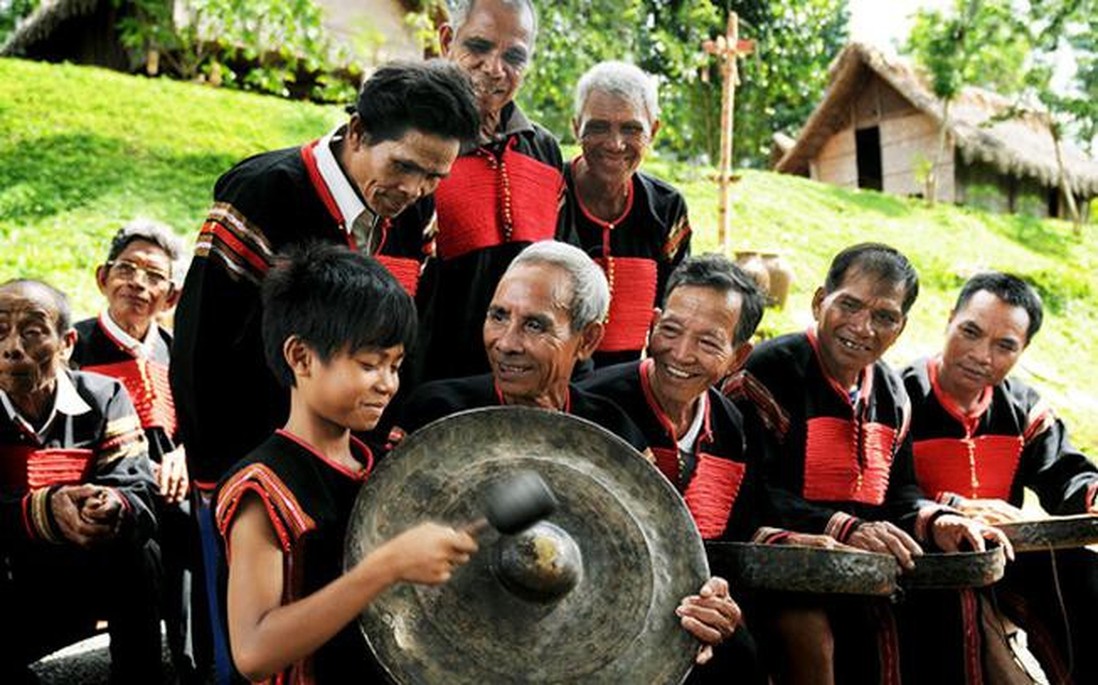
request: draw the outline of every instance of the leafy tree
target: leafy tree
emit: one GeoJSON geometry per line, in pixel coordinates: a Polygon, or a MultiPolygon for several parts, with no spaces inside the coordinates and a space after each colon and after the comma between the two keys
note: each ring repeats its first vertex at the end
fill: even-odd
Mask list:
{"type": "Polygon", "coordinates": [[[724,33],[729,9],[739,13],[743,35],[758,40],[757,53],[740,63],[741,84],[737,92],[735,119],[738,162],[743,165],[760,165],[765,161],[773,133],[801,125],[822,93],[826,78],[826,66],[845,42],[846,0],[741,0],[728,3],[715,0],[562,0],[540,7],[540,30],[534,59],[519,99],[530,115],[565,140],[571,140],[570,124],[574,84],[585,70],[603,59],[631,60],[660,79],[660,98],[664,125],[656,142],[659,147],[680,156],[717,155],[720,137],[719,124],[721,89],[718,61],[701,51],[701,41],[724,33]]]}
{"type": "Polygon", "coordinates": [[[353,62],[347,52],[334,46],[322,24],[322,9],[312,0],[186,0],[187,19],[179,25],[173,20],[173,3],[167,0],[113,0],[127,11],[118,24],[123,44],[128,48],[152,59],[163,60],[170,71],[187,80],[202,76],[215,85],[227,85],[284,96],[302,96],[325,101],[348,101],[353,99],[358,72],[342,67],[353,62]],[[299,83],[307,76],[307,84],[299,83]]]}
{"type": "Polygon", "coordinates": [[[41,4],[39,0],[0,0],[0,45],[6,42],[17,27],[20,21],[30,15],[41,4]]]}
{"type": "Polygon", "coordinates": [[[906,47],[930,73],[932,90],[943,103],[939,131],[939,144],[932,164],[925,178],[925,196],[932,205],[937,201],[937,177],[944,160],[952,102],[966,85],[977,84],[1007,92],[1016,91],[1020,84],[1018,75],[1027,53],[1025,42],[1019,36],[1010,0],[956,0],[950,12],[920,10],[906,47]]]}

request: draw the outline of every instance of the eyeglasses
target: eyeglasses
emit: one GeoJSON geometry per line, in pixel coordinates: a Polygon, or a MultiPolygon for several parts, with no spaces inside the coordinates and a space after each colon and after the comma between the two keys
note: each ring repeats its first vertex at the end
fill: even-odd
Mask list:
{"type": "Polygon", "coordinates": [[[113,275],[124,281],[136,281],[139,274],[143,274],[146,282],[150,288],[158,288],[171,283],[169,275],[159,270],[141,266],[125,260],[107,261],[106,265],[113,275]]]}

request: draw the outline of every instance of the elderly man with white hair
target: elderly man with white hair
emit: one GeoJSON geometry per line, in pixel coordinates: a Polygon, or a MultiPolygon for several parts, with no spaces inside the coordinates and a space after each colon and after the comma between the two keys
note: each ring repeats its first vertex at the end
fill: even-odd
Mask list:
{"type": "Polygon", "coordinates": [[[689,255],[691,231],[684,197],[668,183],[638,170],[660,126],[655,79],[632,64],[610,61],[596,65],[581,77],[576,92],[573,130],[582,147],[582,154],[566,165],[567,200],[560,217],[560,231],[577,234],[581,247],[600,264],[609,279],[612,297],[605,337],[593,356],[596,367],[638,359],[644,347],[653,307],[658,306],[670,273],[689,255]]]}
{"type": "Polygon", "coordinates": [[[476,334],[497,282],[513,258],[530,243],[551,239],[576,241],[557,232],[558,214],[564,192],[563,161],[557,140],[546,130],[528,119],[514,101],[533,56],[538,20],[532,0],[450,0],[450,21],[439,28],[439,40],[445,57],[459,66],[473,81],[480,117],[480,135],[476,144],[464,146],[448,177],[442,181],[434,198],[437,220],[434,257],[425,267],[419,300],[420,328],[418,350],[411,363],[409,388],[421,380],[459,377],[486,372],[489,368],[476,334]]]}
{"type": "MultiPolygon", "coordinates": [[[[614,402],[575,387],[570,381],[575,362],[587,359],[600,343],[610,297],[607,281],[601,270],[579,248],[563,243],[543,240],[528,247],[516,257],[499,282],[483,322],[483,338],[492,374],[432,382],[420,386],[405,404],[401,426],[409,432],[445,416],[468,409],[504,405],[523,405],[564,412],[590,420],[613,432],[652,459],[643,434],[614,402]]],[[[731,637],[742,619],[725,580],[714,577],[708,580],[696,595],[684,597],[677,611],[683,628],[699,640],[698,662],[709,661],[713,647],[731,637]]]]}

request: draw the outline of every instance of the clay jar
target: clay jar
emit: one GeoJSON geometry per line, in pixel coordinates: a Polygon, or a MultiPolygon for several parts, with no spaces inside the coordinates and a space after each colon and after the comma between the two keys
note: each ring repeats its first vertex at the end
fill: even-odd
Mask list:
{"type": "Polygon", "coordinates": [[[779,252],[763,252],[761,257],[769,276],[769,287],[768,292],[770,305],[780,309],[785,305],[793,279],[793,272],[791,267],[779,252]]]}
{"type": "Polygon", "coordinates": [[[770,285],[770,275],[766,265],[760,253],[756,251],[736,251],[734,261],[755,283],[764,295],[768,296],[770,285]]]}

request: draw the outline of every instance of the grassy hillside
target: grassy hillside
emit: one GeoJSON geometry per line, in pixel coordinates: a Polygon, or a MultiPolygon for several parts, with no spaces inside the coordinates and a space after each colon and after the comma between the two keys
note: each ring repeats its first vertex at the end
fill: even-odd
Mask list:
{"type": "MultiPolygon", "coordinates": [[[[213,180],[236,160],[265,149],[296,144],[320,135],[343,116],[340,110],[167,81],[130,77],[94,69],[0,60],[0,280],[16,276],[44,277],[70,293],[80,313],[94,313],[99,301],[92,277],[93,267],[102,260],[107,239],[123,221],[139,213],[169,222],[185,235],[193,236],[209,203],[213,180]]],[[[983,268],[1009,269],[1036,280],[1050,309],[1045,326],[1024,358],[1021,374],[1033,378],[1072,427],[1077,442],[1098,454],[1098,344],[1091,332],[1098,326],[1098,241],[1090,234],[1076,240],[1067,224],[941,206],[931,209],[919,202],[868,192],[848,191],[780,175],[747,171],[735,189],[733,244],[736,248],[777,249],[792,263],[796,277],[787,310],[768,312],[763,325],[769,334],[805,327],[810,321],[808,302],[832,255],[846,245],[863,240],[885,241],[907,252],[919,269],[924,287],[906,330],[888,359],[897,364],[937,349],[953,297],[965,276],[983,268]]],[[[647,168],[678,183],[689,199],[697,252],[716,248],[716,187],[708,180],[713,171],[653,160],[647,168]]]]}

